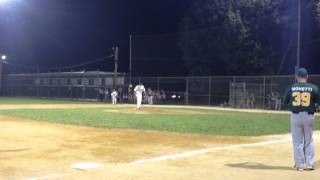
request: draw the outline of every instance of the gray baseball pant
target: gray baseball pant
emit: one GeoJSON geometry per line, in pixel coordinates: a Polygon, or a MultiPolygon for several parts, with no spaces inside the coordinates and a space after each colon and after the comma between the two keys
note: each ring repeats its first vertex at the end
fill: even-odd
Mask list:
{"type": "Polygon", "coordinates": [[[295,166],[298,168],[303,168],[304,166],[305,165],[310,166],[314,166],[314,156],[313,135],[313,129],[315,120],[315,116],[306,112],[301,112],[299,113],[292,113],[291,118],[291,128],[292,138],[294,153],[295,166]]]}

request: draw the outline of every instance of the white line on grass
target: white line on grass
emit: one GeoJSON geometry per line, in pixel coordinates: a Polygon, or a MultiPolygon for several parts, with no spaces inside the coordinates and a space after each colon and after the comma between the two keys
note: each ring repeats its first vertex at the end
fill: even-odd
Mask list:
{"type": "MultiPolygon", "coordinates": [[[[146,159],[134,161],[129,164],[133,165],[137,165],[154,162],[160,161],[173,160],[190,157],[195,155],[206,154],[212,152],[220,151],[225,150],[230,150],[238,148],[246,148],[262,146],[276,144],[288,143],[291,142],[291,138],[285,138],[287,139],[276,140],[264,141],[255,143],[247,144],[228,145],[220,147],[216,147],[203,149],[189,151],[180,153],[162,156],[146,159]]],[[[318,132],[314,134],[314,138],[316,139],[320,139],[320,133],[318,132]]]]}

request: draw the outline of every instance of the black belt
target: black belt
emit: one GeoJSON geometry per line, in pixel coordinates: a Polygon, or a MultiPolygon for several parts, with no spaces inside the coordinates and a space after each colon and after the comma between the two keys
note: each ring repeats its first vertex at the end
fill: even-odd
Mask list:
{"type": "MultiPolygon", "coordinates": [[[[301,112],[297,111],[293,111],[292,113],[295,114],[299,114],[301,112]]],[[[310,115],[314,115],[316,113],[312,112],[306,112],[310,115]]]]}

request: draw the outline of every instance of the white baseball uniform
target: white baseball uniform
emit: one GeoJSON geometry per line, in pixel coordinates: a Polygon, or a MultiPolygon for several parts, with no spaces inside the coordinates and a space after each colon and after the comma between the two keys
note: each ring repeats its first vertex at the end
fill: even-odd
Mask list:
{"type": "Polygon", "coordinates": [[[115,91],[114,90],[111,94],[112,99],[112,103],[113,105],[117,104],[117,99],[118,93],[115,91]]]}
{"type": "Polygon", "coordinates": [[[141,106],[142,101],[143,93],[146,91],[144,86],[142,85],[137,85],[134,90],[137,100],[137,108],[139,109],[141,106]]]}

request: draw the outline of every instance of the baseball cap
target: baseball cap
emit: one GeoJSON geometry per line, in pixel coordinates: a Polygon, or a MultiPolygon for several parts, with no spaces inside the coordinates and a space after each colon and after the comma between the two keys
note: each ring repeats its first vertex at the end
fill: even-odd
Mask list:
{"type": "Polygon", "coordinates": [[[307,72],[306,68],[299,68],[296,75],[298,76],[296,77],[299,77],[304,78],[308,76],[308,72],[307,72]]]}

